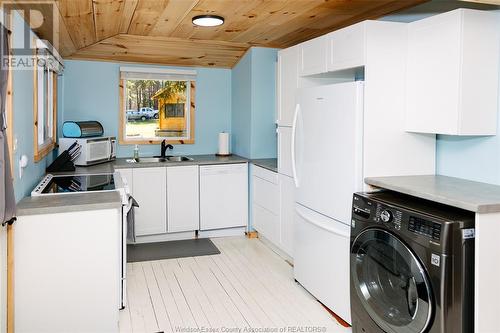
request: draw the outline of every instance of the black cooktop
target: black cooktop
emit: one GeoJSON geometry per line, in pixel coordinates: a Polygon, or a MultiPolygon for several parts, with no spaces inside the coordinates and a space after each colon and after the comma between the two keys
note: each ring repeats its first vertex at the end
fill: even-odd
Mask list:
{"type": "Polygon", "coordinates": [[[63,176],[54,176],[44,187],[41,192],[43,194],[49,194],[73,192],[94,191],[102,191],[115,190],[115,186],[114,179],[112,174],[102,174],[100,175],[85,175],[63,176]]]}

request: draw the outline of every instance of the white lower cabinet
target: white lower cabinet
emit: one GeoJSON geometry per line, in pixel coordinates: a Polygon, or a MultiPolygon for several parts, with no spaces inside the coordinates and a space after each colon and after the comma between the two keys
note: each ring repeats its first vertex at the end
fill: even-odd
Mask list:
{"type": "Polygon", "coordinates": [[[117,170],[129,186],[130,192],[140,206],[135,209],[135,230],[136,236],[152,237],[160,237],[165,234],[194,231],[199,229],[199,176],[197,164],[188,166],[156,167],[121,169],[117,170]]]}
{"type": "Polygon", "coordinates": [[[241,227],[246,227],[248,223],[248,166],[246,162],[236,164],[208,165],[201,166],[195,165],[160,167],[137,167],[117,170],[128,185],[131,193],[140,206],[135,209],[135,231],[139,242],[151,242],[194,237],[197,230],[205,231],[241,227]]]}
{"type": "Polygon", "coordinates": [[[119,332],[119,301],[121,277],[121,207],[107,209],[18,216],[17,221],[13,226],[13,250],[15,254],[13,265],[13,307],[15,332],[119,332]]]}
{"type": "Polygon", "coordinates": [[[253,166],[252,181],[253,186],[252,207],[252,226],[256,230],[264,237],[288,255],[293,258],[294,206],[295,202],[294,193],[295,186],[292,178],[257,166],[253,166]]]}
{"type": "Polygon", "coordinates": [[[280,219],[279,215],[280,211],[279,196],[278,174],[263,168],[257,166],[253,166],[252,181],[253,187],[252,208],[253,228],[259,232],[264,237],[279,247],[280,241],[280,219]]]}
{"type": "Polygon", "coordinates": [[[199,181],[198,166],[181,166],[166,168],[167,172],[167,232],[179,232],[190,231],[199,229],[199,181]]]}
{"type": "Polygon", "coordinates": [[[200,230],[209,230],[247,226],[248,222],[248,165],[245,163],[241,164],[231,164],[200,166],[199,170],[200,176],[200,230]]]}
{"type": "Polygon", "coordinates": [[[163,167],[155,167],[151,168],[133,168],[133,179],[132,183],[133,190],[132,194],[140,206],[135,211],[135,231],[137,236],[160,234],[167,232],[167,189],[166,172],[167,168],[163,167]]]}
{"type": "Polygon", "coordinates": [[[253,228],[258,231],[260,235],[271,241],[274,245],[279,246],[280,240],[280,225],[279,216],[262,207],[254,202],[253,202],[252,206],[253,228]]]}
{"type": "Polygon", "coordinates": [[[295,197],[294,193],[295,189],[293,178],[280,174],[279,177],[280,209],[280,214],[281,238],[280,236],[281,247],[287,254],[293,257],[294,222],[295,201],[295,197]]]}

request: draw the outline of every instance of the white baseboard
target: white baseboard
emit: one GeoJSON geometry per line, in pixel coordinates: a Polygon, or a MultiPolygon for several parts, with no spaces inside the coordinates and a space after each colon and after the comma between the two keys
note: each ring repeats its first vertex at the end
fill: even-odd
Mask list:
{"type": "MultiPolygon", "coordinates": [[[[143,243],[148,243],[179,240],[195,239],[196,235],[195,231],[190,231],[188,232],[184,232],[161,234],[156,235],[140,236],[136,236],[136,244],[143,243]]],[[[237,227],[235,228],[231,228],[221,229],[202,231],[198,231],[198,238],[226,237],[235,236],[244,236],[246,231],[246,227],[237,227]]]]}
{"type": "Polygon", "coordinates": [[[220,229],[203,231],[199,231],[198,236],[200,238],[224,237],[235,236],[244,236],[247,229],[246,227],[235,227],[237,228],[232,228],[220,229]]]}
{"type": "Polygon", "coordinates": [[[168,241],[179,240],[193,239],[196,238],[194,230],[189,232],[185,232],[173,233],[153,235],[143,236],[138,236],[137,235],[135,244],[142,243],[148,243],[168,241]]]}

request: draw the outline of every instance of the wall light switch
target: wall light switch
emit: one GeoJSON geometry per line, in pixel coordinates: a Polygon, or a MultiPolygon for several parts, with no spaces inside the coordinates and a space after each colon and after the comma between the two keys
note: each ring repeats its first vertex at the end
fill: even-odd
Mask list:
{"type": "Polygon", "coordinates": [[[23,175],[23,169],[27,167],[28,163],[28,157],[26,155],[22,155],[19,160],[19,178],[21,179],[23,175]]]}

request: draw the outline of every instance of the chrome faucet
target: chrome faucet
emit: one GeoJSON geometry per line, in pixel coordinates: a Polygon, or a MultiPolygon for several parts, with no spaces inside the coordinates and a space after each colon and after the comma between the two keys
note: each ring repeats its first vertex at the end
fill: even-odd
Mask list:
{"type": "Polygon", "coordinates": [[[161,143],[161,158],[165,158],[166,156],[166,150],[169,149],[173,150],[174,147],[170,144],[167,144],[165,138],[161,143]]]}

